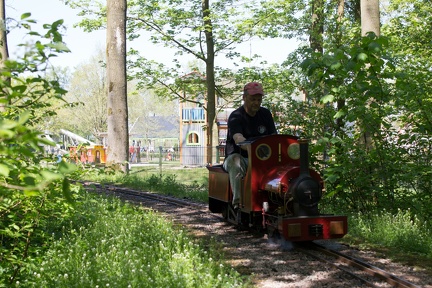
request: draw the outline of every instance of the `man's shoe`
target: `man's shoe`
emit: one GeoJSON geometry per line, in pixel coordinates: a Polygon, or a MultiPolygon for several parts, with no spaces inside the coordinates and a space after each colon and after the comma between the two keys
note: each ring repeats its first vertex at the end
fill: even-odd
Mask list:
{"type": "Polygon", "coordinates": [[[238,205],[237,203],[233,205],[234,212],[235,210],[236,212],[239,208],[239,203],[238,205]]]}

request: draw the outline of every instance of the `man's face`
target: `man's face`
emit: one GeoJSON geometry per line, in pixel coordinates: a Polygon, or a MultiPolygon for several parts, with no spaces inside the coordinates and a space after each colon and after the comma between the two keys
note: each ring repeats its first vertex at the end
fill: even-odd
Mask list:
{"type": "Polygon", "coordinates": [[[244,103],[244,104],[246,111],[254,114],[258,111],[261,106],[263,96],[259,94],[255,94],[257,95],[248,95],[243,97],[244,103]]]}

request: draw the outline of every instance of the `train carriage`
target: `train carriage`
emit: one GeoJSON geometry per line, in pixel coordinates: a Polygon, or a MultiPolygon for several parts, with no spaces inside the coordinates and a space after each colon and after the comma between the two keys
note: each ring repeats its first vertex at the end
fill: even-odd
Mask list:
{"type": "Polygon", "coordinates": [[[347,232],[347,217],[339,215],[326,215],[320,214],[318,205],[324,191],[324,182],[320,175],[314,170],[309,168],[308,159],[308,142],[295,136],[287,135],[269,135],[243,142],[242,145],[247,145],[248,153],[248,169],[242,180],[240,210],[235,212],[231,204],[232,194],[228,174],[221,165],[208,166],[209,174],[209,210],[216,213],[222,213],[225,219],[237,225],[245,225],[267,229],[269,233],[277,232],[285,239],[291,241],[308,241],[322,239],[342,238],[347,232]]]}

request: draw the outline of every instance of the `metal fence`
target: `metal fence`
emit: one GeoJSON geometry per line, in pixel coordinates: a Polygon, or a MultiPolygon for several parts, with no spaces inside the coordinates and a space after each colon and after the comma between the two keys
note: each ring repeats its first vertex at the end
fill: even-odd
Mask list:
{"type": "MultiPolygon", "coordinates": [[[[131,153],[129,161],[132,164],[158,163],[160,162],[165,163],[176,162],[180,165],[191,166],[203,166],[207,165],[206,151],[207,147],[199,146],[190,146],[185,148],[179,149],[174,149],[171,147],[164,147],[160,146],[153,150],[144,150],[146,149],[135,150],[134,153],[131,153]]],[[[224,158],[224,146],[217,146],[212,148],[212,155],[213,163],[222,163],[224,158]]]]}
{"type": "MultiPolygon", "coordinates": [[[[129,150],[129,164],[169,164],[173,166],[177,165],[195,167],[205,166],[208,164],[206,155],[207,147],[201,146],[190,146],[179,149],[168,147],[159,146],[154,149],[148,149],[136,147],[129,150]]],[[[65,154],[69,154],[69,157],[75,161],[79,161],[83,163],[90,164],[106,163],[106,150],[103,146],[85,147],[70,147],[69,150],[60,151],[58,148],[46,146],[45,153],[47,155],[52,155],[60,157],[64,157],[65,154]]],[[[216,146],[212,148],[212,164],[222,163],[224,158],[224,146],[216,146]]]]}

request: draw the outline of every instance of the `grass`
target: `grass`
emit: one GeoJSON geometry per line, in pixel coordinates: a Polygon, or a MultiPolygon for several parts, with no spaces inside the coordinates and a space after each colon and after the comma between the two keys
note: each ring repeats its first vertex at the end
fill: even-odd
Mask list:
{"type": "Polygon", "coordinates": [[[363,214],[354,214],[349,216],[349,232],[342,240],[345,242],[363,249],[365,248],[374,250],[386,256],[406,264],[413,266],[418,266],[430,270],[432,276],[432,241],[431,236],[430,223],[420,221],[418,217],[412,215],[411,211],[407,211],[399,210],[396,215],[386,211],[382,211],[365,215],[363,214]]]}
{"type": "Polygon", "coordinates": [[[208,182],[208,169],[205,167],[194,167],[192,168],[188,167],[174,166],[170,166],[164,165],[161,171],[160,167],[132,167],[129,175],[135,176],[138,178],[147,178],[152,175],[158,175],[162,174],[164,176],[175,176],[177,182],[187,185],[203,185],[207,186],[208,182]]]}
{"type": "Polygon", "coordinates": [[[124,203],[114,198],[105,198],[84,193],[84,197],[77,208],[76,215],[57,235],[53,233],[53,241],[48,250],[38,263],[33,263],[23,282],[20,286],[29,287],[246,287],[245,280],[234,270],[225,264],[217,245],[211,241],[204,244],[195,240],[183,229],[162,218],[154,211],[124,203]]]}
{"type": "Polygon", "coordinates": [[[206,167],[188,168],[184,167],[179,170],[178,166],[174,167],[167,166],[165,165],[161,171],[158,167],[133,167],[130,172],[130,174],[126,176],[122,174],[110,174],[112,175],[101,174],[92,176],[91,180],[103,183],[110,183],[134,189],[138,189],[144,191],[156,192],[180,198],[186,198],[195,200],[204,203],[208,203],[208,171],[206,167]]]}

